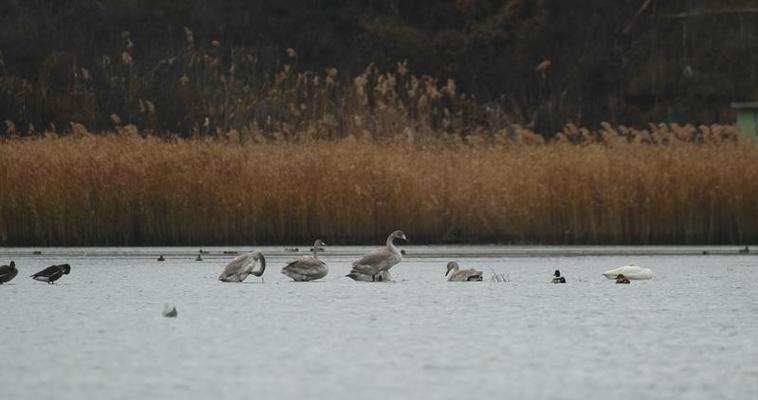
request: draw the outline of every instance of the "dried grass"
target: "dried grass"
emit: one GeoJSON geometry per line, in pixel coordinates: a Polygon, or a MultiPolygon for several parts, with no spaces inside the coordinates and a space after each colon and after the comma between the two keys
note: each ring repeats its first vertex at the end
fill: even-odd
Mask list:
{"type": "Polygon", "coordinates": [[[638,139],[645,132],[607,126],[595,133],[568,127],[564,138],[543,145],[540,136],[519,128],[516,132],[420,141],[402,135],[378,141],[352,136],[338,140],[273,141],[257,137],[253,132],[235,131],[212,138],[166,139],[140,135],[134,127],[124,127],[117,133],[93,135],[81,126],[73,126],[71,135],[8,139],[0,143],[0,242],[5,244],[52,245],[238,244],[304,242],[319,236],[331,243],[367,243],[382,239],[390,230],[402,228],[416,243],[450,241],[565,243],[739,243],[758,240],[758,147],[729,139],[729,127],[651,127],[647,133],[651,140],[638,139]]]}

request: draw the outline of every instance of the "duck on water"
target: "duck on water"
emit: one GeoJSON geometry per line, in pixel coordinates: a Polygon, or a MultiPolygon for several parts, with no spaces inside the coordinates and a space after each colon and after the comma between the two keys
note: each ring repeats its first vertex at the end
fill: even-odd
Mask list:
{"type": "Polygon", "coordinates": [[[4,265],[0,266],[0,284],[6,283],[10,281],[16,277],[18,273],[16,266],[14,261],[11,261],[9,265],[4,265]]]}
{"type": "Polygon", "coordinates": [[[71,270],[70,264],[62,264],[60,265],[55,265],[48,267],[43,270],[32,275],[31,276],[33,279],[41,282],[45,282],[49,284],[52,284],[63,276],[69,274],[71,270]]]}

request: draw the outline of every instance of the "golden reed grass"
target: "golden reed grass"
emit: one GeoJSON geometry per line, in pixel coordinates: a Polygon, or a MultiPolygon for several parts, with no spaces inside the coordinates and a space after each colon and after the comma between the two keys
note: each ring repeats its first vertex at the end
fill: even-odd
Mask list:
{"type": "Polygon", "coordinates": [[[671,145],[651,145],[642,140],[620,140],[624,133],[586,133],[600,139],[575,146],[582,134],[572,135],[570,126],[563,137],[546,145],[526,131],[514,139],[500,136],[441,139],[420,144],[401,136],[381,142],[351,137],[337,141],[272,142],[240,139],[239,135],[213,138],[162,139],[124,130],[119,134],[92,134],[80,132],[65,136],[52,135],[0,141],[0,242],[7,245],[98,245],[307,243],[318,236],[330,243],[367,243],[381,240],[391,229],[404,229],[415,243],[450,241],[557,243],[572,244],[607,243],[740,243],[758,240],[758,146],[708,139],[720,127],[709,128],[703,145],[680,140],[671,145]]]}

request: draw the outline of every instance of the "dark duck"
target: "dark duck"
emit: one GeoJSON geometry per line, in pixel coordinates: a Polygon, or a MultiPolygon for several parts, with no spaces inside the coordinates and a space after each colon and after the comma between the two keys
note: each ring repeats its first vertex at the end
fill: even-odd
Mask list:
{"type": "Polygon", "coordinates": [[[14,261],[10,261],[10,265],[4,265],[0,266],[0,284],[8,282],[14,278],[19,273],[16,267],[14,261]]]}
{"type": "Polygon", "coordinates": [[[566,281],[565,277],[561,276],[561,274],[559,270],[555,270],[552,281],[552,283],[566,283],[566,281]]]}
{"type": "Polygon", "coordinates": [[[48,267],[43,270],[30,276],[35,280],[45,282],[49,284],[53,284],[57,280],[61,278],[65,274],[69,274],[71,269],[69,264],[63,264],[59,265],[55,265],[48,267]]]}

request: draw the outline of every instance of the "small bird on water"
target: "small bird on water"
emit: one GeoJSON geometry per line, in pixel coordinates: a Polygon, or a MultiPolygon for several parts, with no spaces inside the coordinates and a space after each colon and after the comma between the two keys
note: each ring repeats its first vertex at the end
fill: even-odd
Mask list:
{"type": "Polygon", "coordinates": [[[70,273],[71,269],[70,264],[63,264],[59,265],[55,265],[48,267],[43,270],[30,276],[35,280],[45,282],[49,284],[53,284],[56,280],[60,279],[64,275],[70,273]]]}
{"type": "Polygon", "coordinates": [[[175,306],[170,306],[168,303],[164,304],[164,308],[162,314],[165,317],[170,318],[174,318],[178,316],[178,313],[175,306]]]}
{"type": "Polygon", "coordinates": [[[8,282],[14,278],[19,273],[16,267],[14,261],[10,261],[10,265],[4,265],[0,266],[0,284],[8,282]]]}

